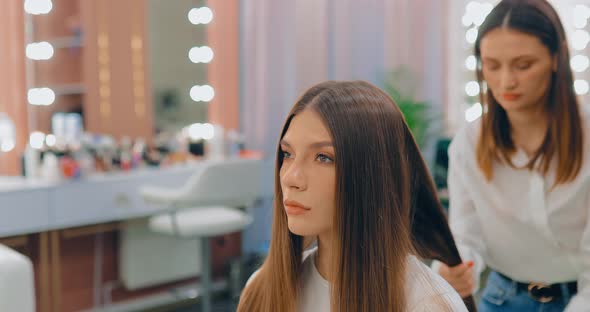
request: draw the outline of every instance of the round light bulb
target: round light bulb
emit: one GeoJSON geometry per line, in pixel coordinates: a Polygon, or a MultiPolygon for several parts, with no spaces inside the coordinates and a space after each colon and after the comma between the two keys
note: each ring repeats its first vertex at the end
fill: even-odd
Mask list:
{"type": "Polygon", "coordinates": [[[207,102],[211,101],[214,97],[215,93],[213,88],[211,86],[207,85],[200,86],[198,85],[194,85],[190,90],[190,98],[197,102],[207,102]]]}
{"type": "Polygon", "coordinates": [[[48,134],[45,139],[45,143],[48,147],[52,147],[56,145],[57,141],[56,136],[52,134],[48,134]]]}
{"type": "Polygon", "coordinates": [[[465,117],[466,121],[471,122],[475,121],[476,120],[482,116],[483,110],[482,106],[480,103],[476,103],[472,105],[472,106],[465,110],[465,117]]]}
{"type": "Polygon", "coordinates": [[[474,96],[478,95],[480,91],[480,87],[478,82],[476,81],[469,81],[465,86],[465,91],[468,96],[474,96]]]}
{"type": "Polygon", "coordinates": [[[213,125],[209,123],[205,123],[203,126],[202,131],[203,139],[208,140],[212,139],[214,137],[214,133],[215,133],[213,125]]]}
{"type": "Polygon", "coordinates": [[[30,14],[37,15],[45,14],[49,13],[52,9],[53,5],[51,0],[25,0],[24,4],[24,8],[25,12],[30,14]]]}
{"type": "Polygon", "coordinates": [[[205,102],[209,102],[210,101],[214,98],[215,94],[214,90],[211,86],[207,85],[203,85],[202,87],[201,85],[201,100],[205,102]]]}
{"type": "Polygon", "coordinates": [[[54,53],[54,49],[52,45],[48,42],[40,42],[36,43],[31,43],[26,46],[26,55],[29,59],[36,60],[47,60],[53,57],[54,53]]]}
{"type": "Polygon", "coordinates": [[[189,59],[194,63],[208,63],[213,59],[214,55],[213,51],[210,47],[206,46],[202,46],[204,47],[194,47],[189,50],[189,59]]]}
{"type": "Polygon", "coordinates": [[[199,140],[203,137],[202,130],[202,124],[198,123],[196,123],[189,126],[188,131],[189,138],[193,141],[195,141],[199,140]]]}
{"type": "Polygon", "coordinates": [[[212,21],[213,17],[213,13],[211,9],[208,7],[201,7],[200,9],[199,7],[200,23],[203,24],[208,24],[212,21]]]}
{"type": "Polygon", "coordinates": [[[15,145],[16,135],[16,131],[15,126],[11,119],[5,113],[0,113],[0,150],[3,152],[8,152],[14,149],[15,145]]]}
{"type": "Polygon", "coordinates": [[[579,29],[581,29],[585,28],[587,24],[587,20],[590,16],[590,9],[587,5],[579,4],[574,7],[573,14],[573,18],[574,26],[579,29]]]}
{"type": "Polygon", "coordinates": [[[210,8],[206,7],[203,7],[199,8],[192,8],[188,13],[188,18],[190,22],[191,23],[195,25],[203,24],[207,24],[211,22],[213,18],[213,13],[210,8]]]}
{"type": "Polygon", "coordinates": [[[478,34],[478,32],[477,28],[474,27],[467,30],[465,36],[467,42],[471,44],[473,44],[476,42],[478,34]]]}
{"type": "Polygon", "coordinates": [[[576,94],[580,95],[584,95],[588,93],[590,89],[590,87],[587,81],[585,80],[579,79],[574,81],[574,87],[576,94]]]}
{"type": "Polygon", "coordinates": [[[475,56],[471,55],[470,56],[469,55],[465,61],[465,65],[468,70],[472,71],[476,70],[477,62],[477,60],[475,56]]]}
{"type": "Polygon", "coordinates": [[[588,57],[584,55],[577,55],[573,57],[572,57],[570,61],[570,65],[572,69],[576,72],[582,72],[586,70],[589,66],[590,65],[590,61],[588,57]]]}
{"type": "Polygon", "coordinates": [[[36,149],[40,149],[43,147],[45,139],[45,134],[42,132],[33,132],[32,134],[31,132],[29,139],[29,143],[31,147],[36,149]]]}
{"type": "Polygon", "coordinates": [[[572,47],[576,50],[584,50],[588,44],[590,40],[590,35],[587,31],[578,29],[572,34],[571,41],[572,47]]]}
{"type": "Polygon", "coordinates": [[[468,14],[464,14],[462,18],[462,23],[464,27],[470,27],[473,23],[470,16],[468,14]]]}
{"type": "Polygon", "coordinates": [[[3,152],[9,152],[15,148],[15,141],[11,139],[5,139],[7,140],[2,140],[0,146],[0,150],[3,152]]]}
{"type": "Polygon", "coordinates": [[[48,106],[54,103],[56,97],[54,92],[52,89],[44,87],[45,88],[35,88],[29,89],[27,99],[28,97],[28,101],[31,105],[48,106]]]}

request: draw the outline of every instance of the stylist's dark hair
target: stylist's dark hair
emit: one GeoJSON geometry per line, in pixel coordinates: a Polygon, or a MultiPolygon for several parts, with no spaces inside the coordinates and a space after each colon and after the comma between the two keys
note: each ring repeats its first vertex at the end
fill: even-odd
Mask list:
{"type": "MultiPolygon", "coordinates": [[[[415,252],[422,257],[437,259],[453,267],[462,262],[441,206],[432,180],[413,137],[398,107],[389,96],[377,87],[362,81],[328,81],[317,85],[306,91],[294,105],[285,123],[279,141],[285,135],[294,116],[306,110],[311,110],[318,114],[331,134],[335,152],[336,184],[333,254],[331,300],[332,311],[355,312],[405,311],[405,277],[407,256],[415,252]]],[[[283,312],[294,312],[301,281],[301,263],[304,238],[290,232],[284,206],[279,174],[284,154],[278,145],[275,172],[275,201],[271,244],[268,256],[258,273],[243,291],[238,308],[238,312],[273,312],[279,310],[283,312]]],[[[471,312],[476,310],[472,298],[467,298],[466,302],[471,312]]]]}
{"type": "Polygon", "coordinates": [[[555,156],[557,160],[556,185],[569,182],[576,178],[581,168],[583,159],[583,136],[582,125],[577,98],[573,88],[573,81],[569,58],[569,52],[564,29],[556,11],[546,0],[503,0],[488,15],[479,29],[475,45],[475,55],[478,61],[477,76],[482,91],[480,94],[481,102],[487,104],[487,113],[482,115],[481,130],[477,148],[477,162],[488,181],[493,178],[493,161],[502,161],[514,167],[509,157],[515,150],[510,133],[510,126],[506,112],[499,104],[491,92],[484,93],[481,54],[481,42],[490,31],[499,28],[505,28],[522,32],[537,37],[557,61],[557,69],[553,72],[545,109],[550,123],[542,145],[526,166],[533,170],[538,160],[543,174],[547,173],[555,156]]]}

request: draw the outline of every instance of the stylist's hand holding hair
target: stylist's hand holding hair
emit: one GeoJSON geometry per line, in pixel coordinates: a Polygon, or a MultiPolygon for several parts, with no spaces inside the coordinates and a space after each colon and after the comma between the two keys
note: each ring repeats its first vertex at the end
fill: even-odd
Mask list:
{"type": "Polygon", "coordinates": [[[472,295],[475,285],[475,281],[473,273],[473,261],[468,261],[470,262],[460,264],[451,268],[443,263],[440,264],[439,273],[459,294],[463,298],[472,295]]]}

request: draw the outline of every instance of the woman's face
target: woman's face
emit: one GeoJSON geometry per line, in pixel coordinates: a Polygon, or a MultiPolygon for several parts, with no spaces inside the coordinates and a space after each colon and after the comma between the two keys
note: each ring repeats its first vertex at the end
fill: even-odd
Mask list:
{"type": "Polygon", "coordinates": [[[550,85],[552,73],[556,68],[557,63],[547,47],[535,36],[503,27],[494,29],[486,34],[481,41],[481,55],[483,76],[489,89],[502,108],[508,112],[512,111],[535,110],[543,107],[546,94],[550,85]]]}
{"type": "Polygon", "coordinates": [[[284,206],[288,219],[289,230],[296,235],[307,236],[318,236],[322,234],[329,234],[332,230],[335,207],[336,176],[335,161],[335,152],[330,133],[316,112],[307,109],[293,117],[288,129],[280,143],[281,154],[283,161],[280,171],[280,182],[283,195],[284,206]]]}

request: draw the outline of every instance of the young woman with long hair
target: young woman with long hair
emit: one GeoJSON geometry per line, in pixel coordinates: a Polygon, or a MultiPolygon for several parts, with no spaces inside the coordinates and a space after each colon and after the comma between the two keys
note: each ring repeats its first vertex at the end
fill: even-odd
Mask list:
{"type": "Polygon", "coordinates": [[[365,312],[394,311],[466,311],[465,306],[456,292],[440,277],[419,261],[415,255],[439,259],[452,266],[461,262],[426,166],[400,111],[391,98],[377,87],[363,81],[341,82],[328,81],[317,85],[305,92],[295,104],[287,118],[280,137],[276,163],[274,212],[270,250],[263,265],[250,279],[241,296],[238,312],[300,311],[305,312],[344,311],[365,312]],[[317,238],[317,247],[306,250],[308,243],[317,238]]]}
{"type": "Polygon", "coordinates": [[[480,27],[475,45],[475,55],[478,62],[477,75],[481,88],[481,100],[485,108],[481,119],[468,125],[456,135],[449,149],[449,186],[450,196],[449,219],[462,256],[474,267],[463,264],[456,266],[441,265],[438,271],[463,297],[472,294],[477,287],[480,275],[486,266],[492,269],[478,306],[480,311],[590,311],[590,169],[588,161],[589,115],[576,98],[565,31],[554,8],[546,0],[503,0],[493,9],[480,27]]]}

